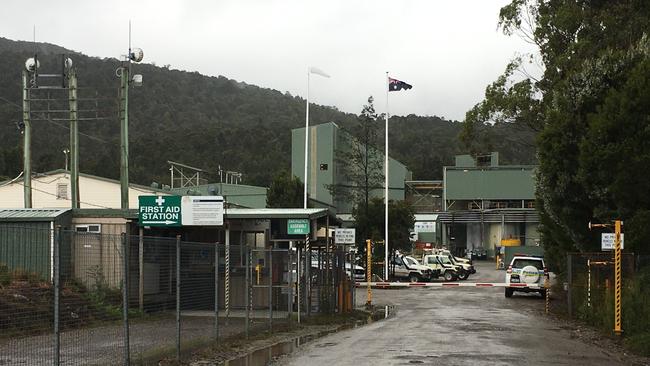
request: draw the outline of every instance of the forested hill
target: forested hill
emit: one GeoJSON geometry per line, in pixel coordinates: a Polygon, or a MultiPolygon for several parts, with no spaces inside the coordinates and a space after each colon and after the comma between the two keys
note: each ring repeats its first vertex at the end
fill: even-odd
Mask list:
{"type": "MultiPolygon", "coordinates": [[[[244,184],[268,185],[274,173],[281,169],[290,169],[291,151],[291,129],[304,126],[304,99],[289,94],[236,81],[223,76],[213,77],[146,64],[134,65],[134,73],[144,74],[144,86],[130,89],[130,178],[135,183],[148,184],[154,181],[169,183],[168,159],[216,172],[219,164],[225,169],[244,173],[244,184]]],[[[119,60],[90,57],[50,44],[38,43],[36,47],[42,72],[56,72],[60,67],[61,53],[69,53],[77,70],[80,98],[99,96],[105,98],[98,102],[98,115],[115,117],[109,120],[80,121],[80,168],[82,172],[115,178],[119,177],[119,122],[117,118],[116,99],[119,80],[115,75],[119,60]]],[[[435,117],[409,116],[391,118],[391,155],[406,164],[414,173],[415,179],[440,179],[442,165],[452,163],[454,154],[463,152],[458,142],[460,124],[435,117]]],[[[0,178],[16,176],[22,169],[22,138],[15,124],[21,119],[21,72],[25,59],[33,55],[35,46],[31,43],[0,39],[0,178]]],[[[66,121],[34,121],[33,126],[33,168],[36,173],[64,167],[65,160],[62,150],[70,144],[66,121]]],[[[313,105],[310,109],[310,120],[312,124],[334,121],[344,128],[356,123],[356,115],[342,112],[332,107],[313,105]]],[[[501,138],[494,138],[491,147],[500,151],[506,162],[527,163],[532,162],[532,149],[521,149],[501,138]]],[[[491,128],[499,135],[510,134],[510,128],[491,128]]],[[[359,100],[359,111],[365,101],[359,100]]]]}

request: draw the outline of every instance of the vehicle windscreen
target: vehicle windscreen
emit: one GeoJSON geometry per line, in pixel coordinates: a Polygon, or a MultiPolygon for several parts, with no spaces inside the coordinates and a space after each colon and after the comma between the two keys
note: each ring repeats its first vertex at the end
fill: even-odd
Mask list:
{"type": "Polygon", "coordinates": [[[418,262],[414,260],[415,259],[409,257],[405,257],[404,259],[407,265],[411,266],[418,265],[418,262]]]}
{"type": "Polygon", "coordinates": [[[441,262],[441,263],[446,264],[452,264],[449,258],[448,257],[440,256],[439,258],[441,262]]]}
{"type": "Polygon", "coordinates": [[[427,260],[427,264],[436,264],[437,262],[435,257],[428,257],[427,260]]]}
{"type": "Polygon", "coordinates": [[[523,268],[527,266],[533,266],[539,270],[543,270],[543,265],[541,260],[525,259],[515,259],[512,265],[513,268],[517,268],[519,269],[523,268]]]}

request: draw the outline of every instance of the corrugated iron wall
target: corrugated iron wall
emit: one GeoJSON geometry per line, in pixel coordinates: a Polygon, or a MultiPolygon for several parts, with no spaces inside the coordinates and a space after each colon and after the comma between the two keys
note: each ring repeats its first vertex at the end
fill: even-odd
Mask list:
{"type": "Polygon", "coordinates": [[[6,265],[10,271],[24,271],[37,273],[42,279],[49,280],[51,277],[51,268],[53,238],[53,234],[50,222],[24,222],[18,223],[4,222],[0,222],[0,265],[6,265]]]}

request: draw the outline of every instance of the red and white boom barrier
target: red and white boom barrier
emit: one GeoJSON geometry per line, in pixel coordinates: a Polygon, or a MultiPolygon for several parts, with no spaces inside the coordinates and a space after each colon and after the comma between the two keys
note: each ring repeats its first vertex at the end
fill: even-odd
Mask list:
{"type": "MultiPolygon", "coordinates": [[[[398,288],[421,287],[441,287],[445,288],[456,287],[509,287],[524,288],[539,289],[542,287],[537,284],[515,283],[507,284],[503,282],[495,283],[485,283],[463,282],[370,282],[370,286],[373,288],[398,288]]],[[[368,282],[357,282],[356,287],[368,287],[368,282]]]]}

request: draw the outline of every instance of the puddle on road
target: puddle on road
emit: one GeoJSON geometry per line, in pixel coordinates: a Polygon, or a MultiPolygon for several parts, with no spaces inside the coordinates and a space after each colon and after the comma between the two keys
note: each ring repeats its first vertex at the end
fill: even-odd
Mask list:
{"type": "MultiPolygon", "coordinates": [[[[335,330],[322,332],[306,336],[299,337],[283,342],[277,343],[268,347],[262,348],[230,360],[228,360],[220,364],[226,366],[264,366],[284,355],[291,353],[304,344],[342,330],[351,329],[381,320],[386,319],[395,314],[395,309],[391,306],[385,306],[383,309],[376,311],[372,314],[364,321],[359,321],[352,325],[343,326],[335,330]]],[[[338,345],[335,343],[323,343],[320,347],[332,347],[338,345]]]]}

